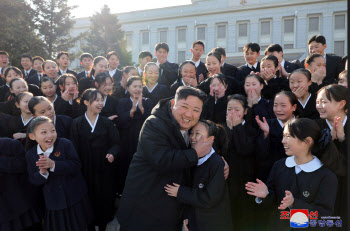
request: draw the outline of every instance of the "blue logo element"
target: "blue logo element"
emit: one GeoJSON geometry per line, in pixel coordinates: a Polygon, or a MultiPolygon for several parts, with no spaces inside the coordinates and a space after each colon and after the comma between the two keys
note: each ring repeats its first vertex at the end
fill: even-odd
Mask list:
{"type": "Polygon", "coordinates": [[[290,227],[297,228],[302,228],[307,227],[309,226],[309,222],[307,210],[305,211],[300,211],[293,213],[290,219],[290,227]]]}

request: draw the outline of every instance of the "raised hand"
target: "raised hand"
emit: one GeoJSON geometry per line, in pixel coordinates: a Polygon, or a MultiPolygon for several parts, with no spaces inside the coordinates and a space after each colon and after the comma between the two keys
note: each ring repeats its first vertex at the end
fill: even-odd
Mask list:
{"type": "Polygon", "coordinates": [[[109,120],[113,120],[118,117],[117,115],[113,115],[108,117],[109,120]]]}
{"type": "Polygon", "coordinates": [[[222,158],[223,160],[225,165],[224,166],[224,178],[227,179],[229,174],[229,166],[225,159],[224,158],[223,156],[222,158]]]}
{"type": "Polygon", "coordinates": [[[112,154],[108,154],[107,153],[106,158],[108,161],[110,163],[114,162],[114,156],[112,154]]]}
{"type": "Polygon", "coordinates": [[[259,116],[256,116],[255,118],[257,123],[260,128],[264,133],[264,138],[266,139],[269,133],[269,126],[264,116],[263,119],[263,123],[259,118],[259,116]]]}
{"type": "Polygon", "coordinates": [[[333,130],[333,131],[335,138],[333,138],[333,133],[332,136],[332,140],[337,139],[341,142],[345,140],[345,136],[344,127],[340,117],[335,117],[332,130],[333,130]]]}
{"type": "Polygon", "coordinates": [[[204,80],[204,76],[205,75],[201,74],[199,76],[199,82],[205,81],[204,80]]]}
{"type": "Polygon", "coordinates": [[[144,113],[144,108],[142,104],[142,98],[143,96],[141,92],[138,100],[138,107],[140,110],[143,115],[144,113]]]}
{"type": "Polygon", "coordinates": [[[257,104],[259,100],[259,97],[255,90],[251,89],[247,92],[247,96],[248,106],[251,107],[255,104],[257,104]]]}
{"type": "Polygon", "coordinates": [[[297,97],[298,99],[302,97],[304,94],[305,96],[305,94],[307,90],[304,86],[301,86],[299,87],[295,90],[294,88],[292,91],[297,97]]]}
{"type": "Polygon", "coordinates": [[[183,222],[183,224],[185,231],[189,231],[188,226],[188,219],[185,219],[183,222]]]}
{"type": "Polygon", "coordinates": [[[70,100],[69,99],[69,93],[67,88],[63,93],[61,90],[61,98],[65,100],[66,101],[70,100]]]}
{"type": "Polygon", "coordinates": [[[267,196],[268,192],[267,186],[260,180],[258,179],[256,179],[257,183],[251,182],[247,182],[245,185],[246,191],[247,189],[247,194],[255,196],[263,199],[264,198],[267,196]]]}
{"type": "Polygon", "coordinates": [[[204,142],[204,139],[202,135],[200,138],[193,147],[196,150],[198,158],[202,157],[210,153],[213,143],[213,141],[211,140],[204,142]]]}
{"type": "Polygon", "coordinates": [[[177,197],[178,190],[180,186],[179,184],[173,183],[173,185],[170,185],[168,184],[164,187],[166,192],[167,192],[169,196],[177,197]]]}
{"type": "Polygon", "coordinates": [[[291,192],[287,190],[285,192],[286,196],[282,199],[280,206],[279,205],[278,209],[283,210],[287,208],[288,207],[292,207],[292,206],[294,202],[294,198],[291,192]]]}

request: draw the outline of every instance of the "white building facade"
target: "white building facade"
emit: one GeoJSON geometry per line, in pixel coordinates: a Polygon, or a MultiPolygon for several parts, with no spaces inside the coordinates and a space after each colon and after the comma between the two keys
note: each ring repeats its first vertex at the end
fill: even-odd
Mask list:
{"type": "MultiPolygon", "coordinates": [[[[238,66],[244,63],[242,49],[248,42],[257,42],[261,48],[261,56],[269,44],[278,43],[283,47],[285,59],[289,60],[305,58],[307,54],[307,42],[310,37],[317,34],[325,35],[327,42],[326,52],[342,56],[347,54],[347,1],[340,0],[219,0],[192,0],[192,4],[179,6],[123,13],[117,14],[127,41],[127,48],[132,54],[132,61],[137,64],[139,51],[148,50],[153,54],[155,43],[166,42],[170,47],[168,61],[180,63],[191,58],[191,46],[194,40],[202,40],[206,45],[203,57],[213,48],[219,46],[225,48],[227,55],[227,62],[238,66]]],[[[75,27],[71,32],[73,36],[89,29],[90,23],[89,18],[76,19],[75,27]]],[[[71,67],[78,67],[80,62],[73,62],[71,67]]],[[[74,50],[79,52],[79,43],[74,50]]]]}

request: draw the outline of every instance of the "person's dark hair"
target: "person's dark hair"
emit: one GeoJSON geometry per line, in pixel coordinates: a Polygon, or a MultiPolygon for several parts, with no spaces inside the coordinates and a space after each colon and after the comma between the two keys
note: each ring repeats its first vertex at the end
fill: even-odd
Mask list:
{"type": "Polygon", "coordinates": [[[116,51],[112,51],[108,52],[106,56],[106,57],[108,61],[111,57],[112,56],[114,55],[117,56],[118,60],[120,60],[120,56],[118,52],[116,51]]]}
{"type": "Polygon", "coordinates": [[[335,145],[332,140],[330,133],[328,135],[326,130],[322,131],[315,121],[308,118],[297,118],[288,121],[286,126],[288,127],[289,133],[291,137],[296,138],[302,141],[305,141],[307,137],[310,137],[313,141],[310,148],[311,153],[320,159],[322,163],[336,174],[344,170],[338,169],[334,168],[334,162],[338,161],[339,153],[335,145]]]}
{"type": "Polygon", "coordinates": [[[244,53],[248,51],[249,49],[253,52],[257,52],[258,53],[260,52],[260,48],[259,44],[255,43],[250,43],[246,44],[243,48],[243,51],[244,53]]]}
{"type": "Polygon", "coordinates": [[[325,58],[320,54],[312,54],[310,55],[305,59],[305,64],[306,62],[309,66],[312,62],[314,62],[315,59],[319,57],[325,58]]]}
{"type": "Polygon", "coordinates": [[[138,56],[139,59],[142,59],[148,56],[150,56],[152,60],[153,56],[149,51],[141,51],[138,56]]]}
{"type": "Polygon", "coordinates": [[[102,73],[98,73],[95,77],[94,83],[97,83],[98,87],[97,88],[101,86],[103,84],[105,84],[107,79],[109,78],[113,84],[113,78],[106,72],[100,72],[102,73]]]}
{"type": "Polygon", "coordinates": [[[210,81],[210,85],[214,79],[218,79],[220,83],[221,83],[226,87],[228,86],[226,80],[225,81],[225,77],[224,75],[220,73],[221,74],[216,74],[212,76],[212,78],[208,81],[210,81]]]}
{"type": "Polygon", "coordinates": [[[142,80],[140,76],[130,76],[127,80],[126,87],[128,87],[135,81],[141,81],[142,84],[142,80]]]}
{"type": "Polygon", "coordinates": [[[10,84],[9,84],[11,89],[13,89],[13,83],[17,81],[22,81],[26,84],[24,85],[27,85],[28,88],[28,85],[26,81],[21,78],[14,78],[16,79],[12,79],[10,82],[10,84]]]}
{"type": "Polygon", "coordinates": [[[300,68],[295,70],[290,74],[289,79],[291,78],[293,74],[298,73],[300,73],[304,75],[308,80],[309,82],[311,79],[311,72],[308,70],[304,68],[300,68]]]}
{"type": "Polygon", "coordinates": [[[12,70],[19,75],[22,76],[22,72],[19,68],[12,66],[8,66],[5,71],[4,74],[5,79],[8,74],[10,70],[12,70]]]}
{"type": "Polygon", "coordinates": [[[169,52],[169,48],[168,44],[164,43],[159,43],[155,45],[155,51],[157,51],[161,48],[165,49],[167,52],[168,54],[169,52]]]}
{"type": "Polygon", "coordinates": [[[93,61],[95,67],[101,60],[106,60],[104,61],[108,62],[106,58],[102,56],[98,56],[96,57],[95,57],[93,61]]]}
{"type": "Polygon", "coordinates": [[[345,112],[347,109],[348,90],[349,89],[341,85],[335,84],[331,84],[321,88],[317,93],[317,96],[321,91],[325,91],[325,94],[328,100],[331,101],[339,102],[343,100],[346,102],[343,109],[345,112]]]}
{"type": "MultiPolygon", "coordinates": [[[[280,91],[282,92],[278,92],[275,96],[274,99],[279,95],[284,95],[288,97],[289,101],[291,104],[293,106],[298,104],[298,99],[294,93],[290,91],[280,91]]],[[[299,114],[299,110],[297,107],[296,109],[293,113],[293,114],[295,117],[299,116],[300,112],[299,114]]]]}
{"type": "Polygon", "coordinates": [[[200,120],[199,122],[204,124],[206,127],[208,131],[208,137],[213,136],[214,136],[213,148],[215,151],[217,153],[225,158],[227,158],[228,144],[228,135],[225,128],[221,125],[220,124],[216,124],[213,122],[209,120],[200,120]]]}
{"type": "Polygon", "coordinates": [[[278,44],[272,44],[270,45],[266,48],[264,52],[265,56],[266,56],[268,52],[272,52],[270,53],[277,52],[283,52],[283,48],[278,44]]]}
{"type": "Polygon", "coordinates": [[[224,48],[220,47],[215,47],[217,48],[214,48],[210,51],[214,52],[218,52],[221,56],[222,55],[226,57],[226,53],[224,48]]]}
{"type": "Polygon", "coordinates": [[[62,90],[63,93],[66,89],[65,88],[65,83],[68,78],[69,78],[73,79],[74,83],[78,86],[78,81],[74,75],[69,73],[66,73],[62,75],[59,79],[59,85],[61,86],[62,90]]]}
{"type": "Polygon", "coordinates": [[[28,107],[30,111],[34,116],[35,114],[35,112],[34,107],[38,104],[44,101],[45,101],[52,105],[53,107],[53,103],[46,98],[47,97],[41,96],[35,96],[33,97],[32,97],[30,101],[28,103],[28,107]]]}
{"type": "Polygon", "coordinates": [[[84,105],[85,107],[84,101],[88,101],[90,104],[94,102],[97,98],[100,93],[101,96],[103,100],[104,98],[104,97],[102,93],[97,89],[93,88],[88,88],[90,89],[86,89],[83,93],[82,96],[79,101],[80,105],[84,105]]]}
{"type": "MultiPolygon", "coordinates": [[[[31,133],[33,133],[38,126],[47,122],[49,122],[53,123],[53,121],[47,117],[45,116],[40,116],[33,118],[28,125],[26,134],[28,135],[26,136],[29,137],[30,132],[31,133]]],[[[37,142],[34,140],[32,140],[28,138],[26,140],[25,148],[27,152],[29,150],[36,145],[37,145],[37,142]]]]}
{"type": "Polygon", "coordinates": [[[245,84],[246,79],[250,77],[253,77],[259,81],[259,83],[264,85],[264,81],[259,75],[255,74],[251,74],[247,75],[244,81],[245,84]]]}
{"type": "Polygon", "coordinates": [[[194,45],[199,45],[203,46],[203,50],[205,47],[205,46],[203,42],[199,40],[195,41],[192,43],[192,49],[196,46],[194,45]]]}
{"type": "Polygon", "coordinates": [[[42,65],[42,69],[44,70],[45,69],[45,65],[48,63],[54,63],[56,66],[57,68],[57,63],[55,61],[51,60],[45,60],[42,65]]]}
{"type": "Polygon", "coordinates": [[[208,57],[213,56],[218,59],[218,60],[221,65],[221,54],[220,53],[215,51],[212,51],[208,53],[207,56],[208,57]]]}
{"type": "Polygon", "coordinates": [[[89,53],[82,53],[80,56],[80,61],[83,62],[81,61],[85,58],[91,58],[89,59],[93,60],[93,56],[89,53]]]}
{"type": "Polygon", "coordinates": [[[41,85],[45,82],[50,82],[55,86],[56,86],[54,80],[51,78],[47,76],[43,76],[40,81],[40,87],[41,89],[41,85]]]}
{"type": "Polygon", "coordinates": [[[33,60],[32,58],[33,62],[37,60],[40,60],[42,62],[46,61],[40,56],[35,56],[34,58],[33,56],[33,60]]]}
{"type": "Polygon", "coordinates": [[[270,55],[263,57],[260,62],[260,65],[262,65],[263,61],[268,60],[274,61],[273,62],[276,69],[277,68],[279,63],[277,57],[273,55],[270,55]]]}
{"type": "Polygon", "coordinates": [[[126,74],[129,74],[130,71],[134,69],[136,70],[136,68],[132,66],[127,66],[123,68],[123,72],[126,74]]]}
{"type": "Polygon", "coordinates": [[[194,96],[199,98],[203,103],[203,105],[207,96],[202,90],[196,88],[184,86],[180,86],[176,91],[175,96],[175,102],[182,99],[186,100],[188,96],[194,96]]]}
{"type": "Polygon", "coordinates": [[[1,75],[5,76],[4,75],[4,74],[7,68],[12,67],[9,65],[4,66],[1,70],[1,75]]]}
{"type": "Polygon", "coordinates": [[[68,58],[69,60],[70,56],[69,53],[64,51],[60,51],[57,56],[57,59],[59,59],[64,55],[66,55],[68,58]]]}
{"type": "Polygon", "coordinates": [[[29,58],[31,63],[32,61],[33,63],[33,59],[31,55],[29,54],[25,54],[27,53],[21,55],[21,59],[25,58],[29,58]]]}
{"type": "Polygon", "coordinates": [[[309,44],[315,41],[317,43],[322,43],[320,44],[324,45],[326,44],[326,40],[324,36],[322,35],[315,35],[311,37],[308,41],[308,45],[311,45],[309,44]]]}
{"type": "Polygon", "coordinates": [[[20,104],[20,102],[23,98],[24,97],[28,95],[32,96],[33,98],[33,94],[29,92],[21,92],[23,93],[19,93],[15,98],[15,102],[18,104],[20,104]]]}
{"type": "Polygon", "coordinates": [[[8,52],[4,51],[0,51],[0,55],[5,55],[9,57],[9,56],[8,52]]]}

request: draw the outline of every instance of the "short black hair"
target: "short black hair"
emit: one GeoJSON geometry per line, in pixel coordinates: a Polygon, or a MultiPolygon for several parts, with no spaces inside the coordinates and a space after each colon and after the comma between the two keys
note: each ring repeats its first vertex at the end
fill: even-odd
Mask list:
{"type": "Polygon", "coordinates": [[[311,45],[309,44],[315,41],[317,43],[322,43],[320,44],[324,45],[326,44],[326,40],[324,36],[319,34],[320,35],[315,35],[311,37],[308,41],[308,45],[311,45]]]}
{"type": "Polygon", "coordinates": [[[258,53],[260,52],[260,48],[259,44],[250,42],[251,43],[246,44],[243,48],[243,52],[247,52],[250,48],[252,52],[256,52],[258,53]]]}
{"type": "Polygon", "coordinates": [[[217,48],[213,48],[212,51],[213,52],[217,52],[221,54],[219,55],[222,55],[226,57],[226,53],[224,48],[220,47],[215,47],[217,48]]]}
{"type": "Polygon", "coordinates": [[[157,43],[155,46],[155,51],[157,51],[161,48],[165,49],[167,52],[168,54],[169,52],[169,48],[168,44],[164,43],[157,43]]]}
{"type": "Polygon", "coordinates": [[[260,62],[260,66],[261,65],[263,61],[268,60],[270,60],[274,62],[275,68],[277,68],[279,64],[277,57],[273,55],[270,55],[263,57],[260,62]]]}
{"type": "Polygon", "coordinates": [[[5,55],[9,57],[9,56],[8,52],[4,51],[0,51],[0,55],[5,55]]]}
{"type": "Polygon", "coordinates": [[[108,61],[111,57],[112,56],[114,55],[117,56],[117,57],[120,61],[120,56],[118,52],[116,51],[112,51],[108,52],[106,56],[106,57],[108,61]]]}
{"type": "Polygon", "coordinates": [[[60,51],[57,56],[57,59],[61,59],[59,58],[63,56],[63,55],[67,55],[67,56],[69,60],[70,56],[69,53],[64,51],[60,51]]]}
{"type": "Polygon", "coordinates": [[[36,60],[41,60],[39,61],[44,62],[44,59],[40,56],[37,56],[33,57],[32,61],[34,62],[36,60]]]}
{"type": "Polygon", "coordinates": [[[148,56],[150,56],[152,60],[153,56],[152,55],[149,51],[141,51],[138,56],[139,59],[142,59],[148,56]]]}
{"type": "Polygon", "coordinates": [[[325,58],[320,54],[313,54],[309,55],[305,60],[305,63],[310,65],[315,59],[316,58],[320,57],[325,58]]]}
{"type": "Polygon", "coordinates": [[[181,86],[176,90],[175,97],[175,101],[181,100],[182,99],[186,100],[188,96],[194,96],[199,98],[203,103],[204,105],[205,100],[207,95],[201,90],[197,88],[185,86],[181,86]]]}
{"type": "Polygon", "coordinates": [[[267,52],[271,52],[272,53],[276,51],[277,52],[283,52],[283,48],[278,44],[272,44],[268,46],[265,50],[264,54],[267,55],[267,52]]]}
{"type": "Polygon", "coordinates": [[[26,53],[21,55],[21,59],[24,58],[29,58],[32,63],[33,61],[33,59],[31,55],[26,53]]]}
{"type": "Polygon", "coordinates": [[[93,56],[89,53],[82,53],[80,56],[80,61],[83,62],[81,61],[85,58],[91,58],[89,59],[93,60],[93,56]]]}
{"type": "Polygon", "coordinates": [[[197,40],[193,42],[192,47],[193,49],[195,46],[195,45],[199,44],[197,45],[202,45],[204,50],[205,46],[203,42],[199,40],[197,40]]]}

